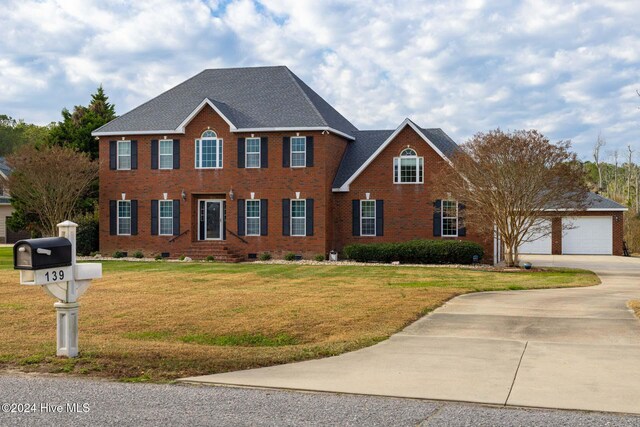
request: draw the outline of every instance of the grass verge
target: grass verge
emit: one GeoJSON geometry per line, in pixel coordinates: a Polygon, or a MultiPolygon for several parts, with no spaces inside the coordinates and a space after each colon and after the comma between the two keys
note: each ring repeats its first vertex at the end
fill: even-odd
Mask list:
{"type": "Polygon", "coordinates": [[[0,248],[0,368],[99,376],[131,382],[166,381],[181,377],[252,368],[335,355],[378,343],[453,297],[469,292],[580,286],[599,284],[596,274],[580,270],[554,269],[535,271],[500,272],[469,269],[324,265],[320,266],[153,262],[139,263],[118,261],[104,262],[104,278],[95,282],[80,301],[80,357],[70,360],[55,357],[55,314],[52,299],[39,288],[18,285],[18,272],[12,270],[10,248],[0,248]]]}

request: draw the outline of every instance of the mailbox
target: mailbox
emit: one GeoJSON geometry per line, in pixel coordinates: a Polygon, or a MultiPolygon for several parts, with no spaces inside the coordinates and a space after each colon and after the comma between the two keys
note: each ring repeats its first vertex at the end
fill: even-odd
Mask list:
{"type": "Polygon", "coordinates": [[[49,238],[30,239],[18,241],[14,246],[14,269],[23,270],[37,270],[68,266],[72,266],[72,244],[68,239],[61,237],[53,237],[49,238]]]}

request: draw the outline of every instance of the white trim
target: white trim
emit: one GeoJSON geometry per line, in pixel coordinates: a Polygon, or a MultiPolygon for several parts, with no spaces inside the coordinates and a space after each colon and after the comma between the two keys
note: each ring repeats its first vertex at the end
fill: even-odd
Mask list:
{"type": "Polygon", "coordinates": [[[404,156],[400,155],[393,158],[393,184],[399,185],[410,184],[416,185],[417,184],[424,184],[424,156],[418,156],[416,151],[411,148],[404,148],[401,153],[408,149],[412,150],[412,151],[417,154],[404,156]],[[416,159],[416,178],[419,180],[413,181],[400,181],[401,177],[401,163],[402,159],[416,159]],[[396,181],[396,162],[398,166],[398,181],[396,181]]]}
{"type": "Polygon", "coordinates": [[[166,236],[173,235],[173,220],[174,216],[173,207],[173,200],[169,200],[165,199],[163,200],[159,200],[158,203],[158,235],[161,236],[166,236]],[[171,218],[172,222],[171,231],[170,233],[162,233],[162,219],[165,218],[171,218]],[[161,209],[162,202],[169,203],[171,207],[171,217],[162,217],[161,214],[162,210],[161,209]]]}
{"type": "MultiPolygon", "coordinates": [[[[158,169],[161,170],[169,170],[173,169],[173,158],[174,160],[173,144],[174,140],[172,139],[168,139],[164,138],[166,139],[160,139],[158,142],[158,169]],[[161,149],[162,142],[171,142],[171,167],[167,168],[161,166],[161,160],[162,156],[161,149]]],[[[165,156],[170,156],[167,154],[165,154],[165,156]]]]}
{"type": "Polygon", "coordinates": [[[193,119],[205,106],[205,105],[209,105],[229,126],[232,131],[236,129],[236,127],[215,105],[212,101],[205,97],[202,102],[184,119],[176,129],[176,131],[181,133],[185,133],[186,127],[193,119]]]}
{"type": "Polygon", "coordinates": [[[433,142],[429,140],[415,124],[407,117],[400,125],[385,141],[356,171],[342,186],[336,189],[332,189],[333,192],[349,192],[349,186],[397,136],[407,125],[411,127],[434,151],[450,164],[451,162],[437,147],[433,142]]]}
{"type": "Polygon", "coordinates": [[[245,202],[245,236],[261,236],[261,220],[262,216],[261,207],[261,199],[246,199],[245,202]],[[250,217],[253,219],[258,218],[258,234],[249,234],[248,231],[248,202],[258,202],[258,217],[250,217]]]}
{"type": "Polygon", "coordinates": [[[302,132],[315,131],[325,131],[332,132],[347,139],[352,140],[356,138],[343,132],[337,130],[333,128],[324,126],[325,127],[275,127],[253,128],[243,128],[233,129],[230,131],[235,133],[244,132],[253,132],[257,133],[262,132],[294,132],[298,131],[302,132]]]}
{"type": "Polygon", "coordinates": [[[5,179],[8,179],[8,176],[0,170],[0,175],[3,179],[7,180],[5,179]]]}
{"type": "Polygon", "coordinates": [[[290,199],[290,214],[289,235],[292,237],[307,237],[307,218],[306,214],[307,210],[307,199],[290,199]],[[304,217],[295,217],[298,218],[304,218],[304,234],[293,234],[293,218],[294,220],[293,213],[293,201],[300,201],[304,202],[304,217]]]}
{"type": "Polygon", "coordinates": [[[290,161],[290,168],[303,168],[307,167],[307,142],[307,138],[306,136],[302,136],[296,135],[297,136],[290,137],[289,141],[290,161]],[[304,139],[304,152],[300,151],[296,151],[297,154],[304,153],[304,163],[303,165],[295,166],[293,164],[293,138],[304,139]]]}
{"type": "Polygon", "coordinates": [[[149,135],[168,134],[185,133],[183,132],[178,132],[174,129],[175,130],[158,130],[136,131],[124,131],[102,132],[92,132],[91,136],[118,136],[141,135],[149,135]]]}
{"type": "Polygon", "coordinates": [[[363,237],[376,237],[377,235],[377,229],[376,206],[376,200],[366,199],[368,200],[362,200],[361,198],[360,203],[360,210],[359,214],[360,218],[360,236],[363,237]],[[373,218],[369,217],[365,218],[368,219],[373,219],[374,223],[373,234],[363,234],[363,219],[365,219],[362,214],[363,211],[362,206],[363,202],[373,202],[374,210],[373,218]]]}
{"type": "Polygon", "coordinates": [[[131,212],[132,208],[131,200],[126,200],[122,199],[124,200],[118,200],[117,203],[116,209],[117,211],[116,216],[117,220],[116,233],[119,236],[131,236],[132,222],[131,212]],[[130,213],[129,217],[121,217],[123,218],[127,218],[130,220],[129,229],[129,233],[120,233],[120,226],[119,228],[120,220],[120,212],[119,207],[121,202],[128,202],[129,204],[130,209],[130,213]]]}
{"type": "Polygon", "coordinates": [[[559,209],[545,209],[542,211],[549,212],[581,212],[585,211],[592,212],[596,212],[619,211],[628,211],[629,209],[625,207],[621,208],[598,208],[576,209],[565,208],[559,209]]]}
{"type": "MultiPolygon", "coordinates": [[[[131,140],[123,140],[125,139],[116,141],[116,170],[132,170],[132,145],[131,140]],[[129,144],[129,152],[128,156],[130,161],[129,163],[129,167],[127,168],[121,168],[120,165],[120,156],[121,158],[120,149],[120,144],[126,142],[130,143],[129,144]]],[[[126,157],[126,155],[122,155],[122,157],[126,157]]]]}
{"type": "Polygon", "coordinates": [[[458,237],[459,233],[459,209],[458,202],[454,200],[446,200],[442,199],[441,202],[441,208],[440,212],[441,222],[441,228],[440,233],[441,237],[458,237]],[[452,202],[455,204],[456,212],[454,217],[448,216],[447,219],[455,218],[456,222],[455,234],[444,234],[444,218],[445,220],[444,211],[444,202],[452,202]]]}
{"type": "Polygon", "coordinates": [[[253,137],[246,137],[245,140],[245,168],[254,168],[256,169],[261,168],[261,159],[262,155],[261,150],[261,138],[259,137],[255,137],[251,136],[253,137]],[[250,166],[252,167],[247,166],[248,164],[248,155],[251,154],[257,154],[255,153],[249,153],[247,149],[248,145],[248,141],[249,139],[256,140],[258,140],[258,166],[250,166]]]}

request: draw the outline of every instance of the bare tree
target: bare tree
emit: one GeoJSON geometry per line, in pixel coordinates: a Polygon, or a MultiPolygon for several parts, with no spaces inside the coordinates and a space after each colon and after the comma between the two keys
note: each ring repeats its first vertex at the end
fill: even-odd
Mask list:
{"type": "Polygon", "coordinates": [[[541,220],[550,216],[549,210],[570,208],[579,210],[584,208],[587,191],[583,170],[574,153],[570,152],[570,142],[550,143],[548,139],[536,131],[518,131],[506,133],[498,129],[487,133],[479,133],[463,145],[451,160],[451,168],[445,168],[435,178],[434,188],[442,188],[446,196],[462,201],[467,205],[465,221],[467,228],[490,233],[496,231],[505,248],[505,260],[508,266],[518,265],[518,247],[524,242],[549,234],[551,230],[544,227],[541,220]]]}
{"type": "Polygon", "coordinates": [[[71,218],[79,200],[86,192],[99,173],[97,163],[91,161],[87,154],[77,152],[70,148],[55,146],[37,148],[31,145],[27,145],[8,157],[7,161],[13,170],[7,181],[11,193],[12,203],[16,204],[23,212],[37,218],[35,228],[46,236],[53,236],[57,234],[56,225],[63,220],[71,218]]]}
{"type": "Polygon", "coordinates": [[[602,168],[600,160],[600,151],[602,147],[606,145],[606,141],[604,137],[599,133],[593,150],[593,154],[594,160],[598,173],[598,190],[601,191],[602,189],[602,168]]]}
{"type": "Polygon", "coordinates": [[[613,194],[614,199],[618,199],[618,175],[619,155],[618,151],[617,149],[613,151],[614,168],[613,185],[614,183],[613,194]]]}

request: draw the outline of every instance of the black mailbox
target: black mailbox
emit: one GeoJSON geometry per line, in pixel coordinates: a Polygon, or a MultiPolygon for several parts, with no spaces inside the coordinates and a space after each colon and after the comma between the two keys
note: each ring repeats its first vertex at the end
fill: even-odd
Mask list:
{"type": "Polygon", "coordinates": [[[14,246],[13,250],[14,254],[14,269],[23,270],[38,270],[52,268],[56,267],[71,266],[72,248],[71,243],[68,239],[61,237],[30,239],[18,241],[14,246]]]}

